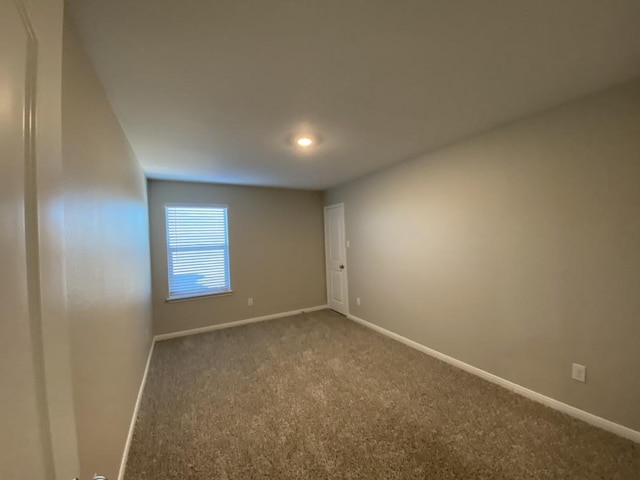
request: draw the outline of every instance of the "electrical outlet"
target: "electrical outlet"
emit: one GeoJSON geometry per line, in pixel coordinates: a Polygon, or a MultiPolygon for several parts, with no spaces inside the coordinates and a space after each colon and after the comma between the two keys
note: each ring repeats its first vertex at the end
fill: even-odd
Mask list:
{"type": "Polygon", "coordinates": [[[253,298],[248,298],[248,306],[253,306],[253,298]]]}
{"type": "Polygon", "coordinates": [[[349,248],[350,248],[350,241],[348,240],[346,240],[346,247],[349,248]]]}
{"type": "Polygon", "coordinates": [[[572,378],[577,381],[585,383],[586,381],[586,366],[580,364],[574,363],[573,362],[572,369],[572,378]]]}
{"type": "Polygon", "coordinates": [[[359,307],[361,305],[361,301],[360,297],[356,297],[356,303],[359,307]]]}

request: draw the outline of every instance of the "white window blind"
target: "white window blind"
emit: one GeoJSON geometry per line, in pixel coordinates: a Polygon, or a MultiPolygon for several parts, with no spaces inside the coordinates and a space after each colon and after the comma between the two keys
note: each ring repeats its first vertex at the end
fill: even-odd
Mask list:
{"type": "Polygon", "coordinates": [[[207,206],[165,205],[167,239],[169,299],[199,296],[231,291],[229,267],[227,206],[207,206]]]}

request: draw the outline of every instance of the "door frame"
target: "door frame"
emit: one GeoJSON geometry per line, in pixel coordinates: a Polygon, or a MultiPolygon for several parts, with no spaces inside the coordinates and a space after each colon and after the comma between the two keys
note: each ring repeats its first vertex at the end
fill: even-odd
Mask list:
{"type": "Polygon", "coordinates": [[[330,294],[330,267],[328,247],[328,231],[326,218],[328,210],[336,208],[340,208],[342,212],[341,219],[342,225],[342,229],[344,233],[344,241],[343,245],[345,258],[345,267],[344,271],[345,279],[345,297],[346,315],[350,315],[349,298],[349,288],[348,273],[349,269],[346,234],[345,209],[344,202],[325,206],[323,212],[324,232],[325,254],[325,270],[327,294],[327,304],[331,309],[330,294]]]}

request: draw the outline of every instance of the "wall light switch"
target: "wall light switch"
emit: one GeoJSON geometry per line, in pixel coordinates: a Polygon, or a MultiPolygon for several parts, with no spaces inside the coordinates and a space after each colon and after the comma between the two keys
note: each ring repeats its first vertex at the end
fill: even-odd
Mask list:
{"type": "Polygon", "coordinates": [[[360,297],[356,297],[356,303],[359,307],[361,305],[361,301],[360,297]]]}
{"type": "Polygon", "coordinates": [[[350,248],[350,241],[348,240],[346,240],[346,247],[349,248],[350,248]]]}
{"type": "Polygon", "coordinates": [[[574,363],[572,366],[572,378],[575,380],[582,382],[586,382],[586,367],[583,365],[574,363]]]}
{"type": "Polygon", "coordinates": [[[253,306],[253,298],[248,298],[248,304],[249,306],[253,306]]]}

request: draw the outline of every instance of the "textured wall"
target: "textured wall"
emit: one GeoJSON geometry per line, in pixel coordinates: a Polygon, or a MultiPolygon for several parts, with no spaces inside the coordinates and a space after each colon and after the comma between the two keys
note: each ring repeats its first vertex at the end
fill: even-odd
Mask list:
{"type": "Polygon", "coordinates": [[[154,329],[157,334],[196,328],[210,325],[326,304],[322,196],[320,192],[266,188],[159,181],[149,181],[149,193],[154,319],[154,329]],[[229,204],[228,212],[232,295],[204,297],[182,301],[167,303],[167,261],[164,210],[165,203],[229,204]],[[251,296],[255,304],[249,307],[246,300],[251,296]]]}
{"type": "Polygon", "coordinates": [[[151,343],[151,303],[146,180],[70,22],[66,18],[63,51],[63,156],[66,194],[65,199],[66,260],[69,316],[72,334],[72,361],[77,429],[82,477],[89,478],[96,471],[113,479],[117,477],[134,406],[151,343]]]}
{"type": "Polygon", "coordinates": [[[640,346],[640,82],[635,82],[497,129],[329,191],[324,203],[345,202],[347,238],[352,242],[348,254],[351,313],[453,357],[554,398],[640,431],[640,346]],[[570,380],[571,362],[586,364],[588,381],[583,384],[570,380]],[[362,305],[357,307],[355,297],[361,297],[362,305]]]}

